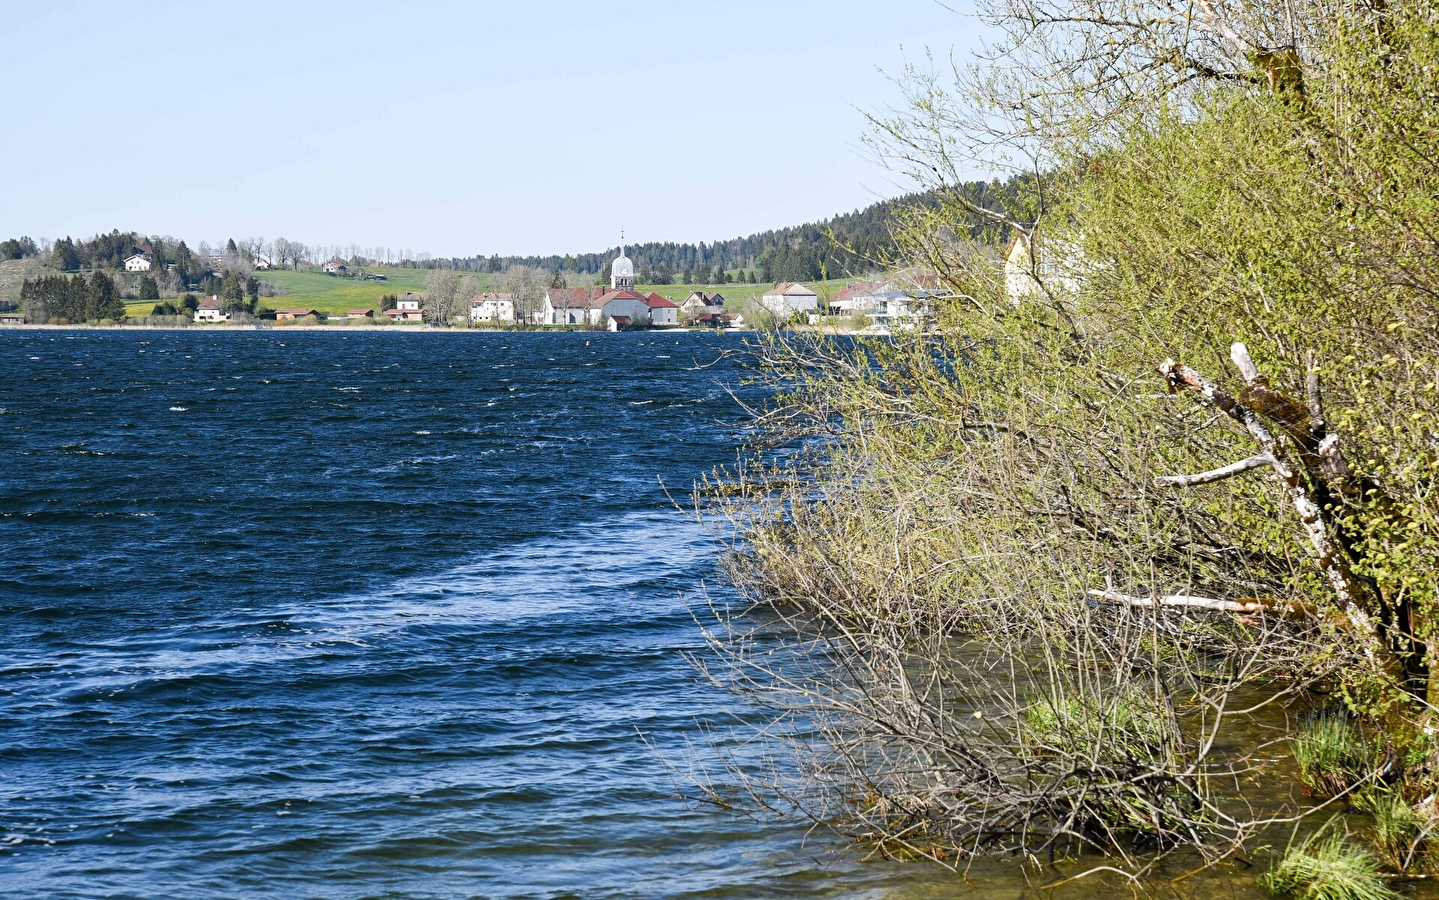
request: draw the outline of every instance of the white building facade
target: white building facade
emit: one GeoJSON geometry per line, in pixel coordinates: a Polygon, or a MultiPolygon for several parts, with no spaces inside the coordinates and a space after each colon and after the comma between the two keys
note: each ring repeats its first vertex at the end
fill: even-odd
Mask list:
{"type": "Polygon", "coordinates": [[[818,295],[811,289],[802,284],[794,283],[782,283],[777,285],[761,297],[761,305],[767,310],[781,319],[787,319],[796,313],[814,314],[818,309],[818,295]]]}
{"type": "Polygon", "coordinates": [[[515,324],[515,306],[513,296],[505,294],[486,294],[470,299],[469,319],[472,323],[515,324]]]}

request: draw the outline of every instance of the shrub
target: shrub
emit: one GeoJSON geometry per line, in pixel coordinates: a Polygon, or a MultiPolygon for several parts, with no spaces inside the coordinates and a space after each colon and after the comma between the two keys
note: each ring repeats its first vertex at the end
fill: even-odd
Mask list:
{"type": "Polygon", "coordinates": [[[1261,886],[1275,895],[1292,895],[1303,900],[1397,900],[1401,896],[1387,885],[1380,876],[1375,860],[1368,852],[1351,844],[1345,835],[1334,833],[1325,836],[1320,832],[1297,846],[1291,845],[1277,865],[1258,879],[1261,886]]]}

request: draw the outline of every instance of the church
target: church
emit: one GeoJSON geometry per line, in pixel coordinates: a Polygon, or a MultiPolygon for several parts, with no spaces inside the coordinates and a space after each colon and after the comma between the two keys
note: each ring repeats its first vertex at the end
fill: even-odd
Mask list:
{"type": "Polygon", "coordinates": [[[671,301],[657,294],[641,294],[635,290],[635,270],[622,241],[620,254],[611,264],[610,291],[602,292],[597,289],[552,289],[547,291],[538,317],[542,324],[581,324],[613,330],[627,330],[638,328],[678,326],[678,306],[671,301]]]}

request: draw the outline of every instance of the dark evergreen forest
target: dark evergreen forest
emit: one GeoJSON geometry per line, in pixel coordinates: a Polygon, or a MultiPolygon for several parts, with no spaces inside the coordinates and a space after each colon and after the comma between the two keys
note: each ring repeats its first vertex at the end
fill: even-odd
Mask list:
{"type": "MultiPolygon", "coordinates": [[[[931,193],[915,193],[819,221],[710,243],[651,242],[628,246],[627,251],[636,266],[640,283],[668,283],[672,277],[684,271],[755,269],[761,282],[796,281],[858,274],[887,267],[896,252],[892,231],[897,209],[934,206],[937,202],[931,193]]],[[[621,249],[615,246],[596,252],[575,255],[459,257],[434,262],[465,270],[497,272],[518,264],[545,269],[584,273],[604,273],[621,249]]],[[[968,183],[963,191],[987,206],[997,206],[1003,196],[1013,192],[1014,182],[968,183]]],[[[976,236],[985,227],[976,219],[973,230],[976,236]]]]}

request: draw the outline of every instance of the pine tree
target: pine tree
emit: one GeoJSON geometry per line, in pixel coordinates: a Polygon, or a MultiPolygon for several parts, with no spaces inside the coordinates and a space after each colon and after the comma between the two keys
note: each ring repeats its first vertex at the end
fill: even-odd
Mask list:
{"type": "Polygon", "coordinates": [[[123,319],[125,314],[124,304],[113,279],[108,273],[98,270],[93,273],[89,284],[86,308],[84,318],[88,320],[109,319],[114,320],[123,319]]]}
{"type": "Polygon", "coordinates": [[[159,300],[159,291],[157,281],[151,276],[147,274],[140,277],[138,285],[138,300],[159,300]]]}

